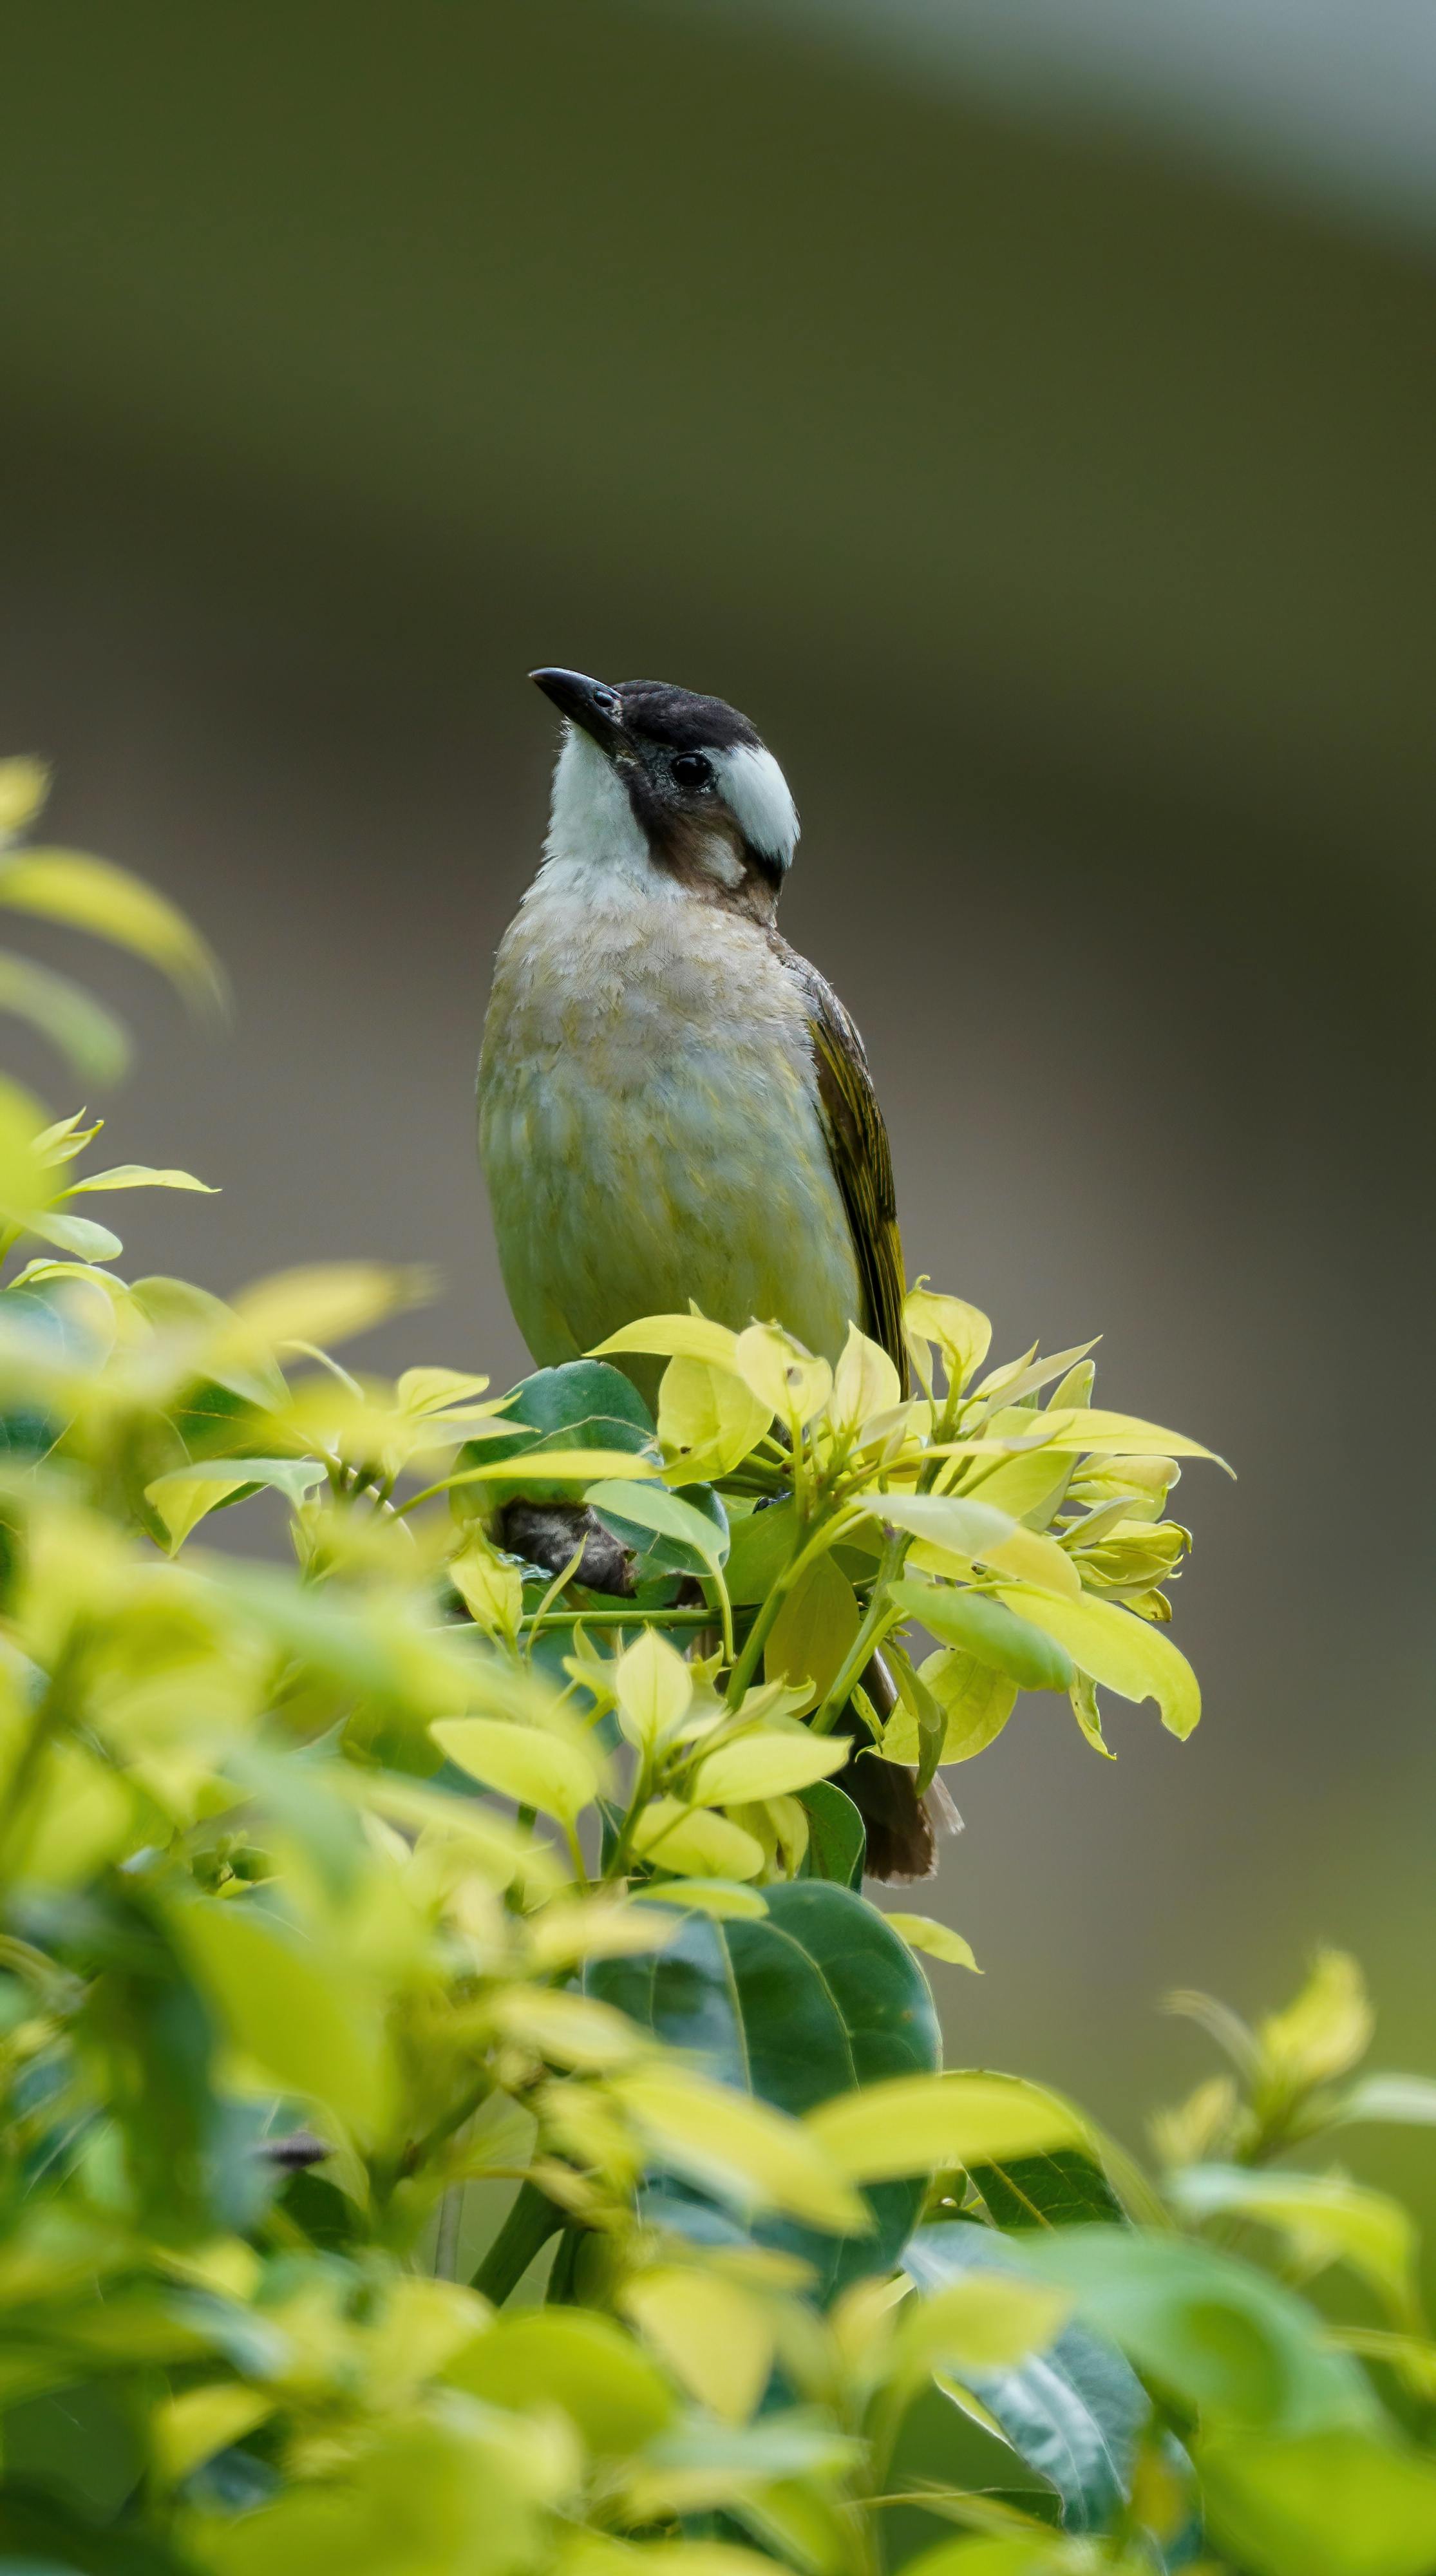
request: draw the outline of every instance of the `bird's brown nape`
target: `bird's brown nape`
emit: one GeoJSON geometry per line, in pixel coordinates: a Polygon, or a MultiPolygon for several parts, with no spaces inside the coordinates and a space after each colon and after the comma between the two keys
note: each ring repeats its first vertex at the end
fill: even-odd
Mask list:
{"type": "Polygon", "coordinates": [[[666,812],[646,821],[652,862],[688,893],[718,908],[744,915],[768,928],[775,919],[778,889],[772,865],[753,850],[729,817],[716,815],[666,812]],[[720,867],[714,865],[714,842],[719,844],[720,867]]]}

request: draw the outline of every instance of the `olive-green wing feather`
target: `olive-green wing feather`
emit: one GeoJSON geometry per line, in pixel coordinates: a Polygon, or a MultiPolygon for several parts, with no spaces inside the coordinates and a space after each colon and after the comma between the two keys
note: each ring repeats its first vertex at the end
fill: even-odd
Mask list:
{"type": "Polygon", "coordinates": [[[832,1163],[848,1219],[867,1306],[863,1326],[892,1358],[906,1393],[908,1374],[901,1319],[905,1280],[889,1141],[859,1033],[841,1000],[810,963],[788,949],[787,958],[800,979],[807,1001],[820,1104],[832,1163]]]}

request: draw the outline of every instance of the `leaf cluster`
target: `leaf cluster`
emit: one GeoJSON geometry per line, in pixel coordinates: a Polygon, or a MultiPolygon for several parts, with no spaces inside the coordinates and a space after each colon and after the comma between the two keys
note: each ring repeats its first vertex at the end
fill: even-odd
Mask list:
{"type": "MultiPolygon", "coordinates": [[[[857,1331],[834,1369],[767,1324],[732,1334],[696,1313],[648,1319],[587,1360],[495,1397],[481,1374],[422,1364],[381,1380],[335,1352],[425,1289],[423,1274],[352,1263],[295,1270],[222,1301],[178,1279],[122,1279],[117,1238],[72,1210],[85,1188],[199,1184],[133,1166],[72,1178],[94,1131],[13,1096],[1,1142],[12,1269],[0,1302],[0,2563],[131,2576],[297,2576],[329,2564],[389,2576],[999,2575],[1220,2566],[1258,2576],[1417,2576],[1436,2560],[1435,2366],[1405,2213],[1343,2173],[1290,2162],[1357,2120],[1436,2118],[1431,2084],[1359,2072],[1371,2018],[1352,1963],[1325,1956],[1301,1998],[1257,2029],[1187,1998],[1233,2062],[1157,2126],[1152,2177],[1058,2094],[993,2070],[945,2070],[921,1952],[970,1969],[972,1952],[945,1924],[868,1903],[853,1764],[897,1764],[925,1781],[990,1744],[1025,1690],[1065,1694],[1088,1741],[1105,1751],[1098,1693],[1148,1700],[1179,1738],[1197,1721],[1197,1682],[1167,1634],[1168,1592],[1189,1538],[1163,1511],[1193,1441],[1095,1405],[1086,1349],[989,1368],[986,1319],[919,1282],[904,1311],[918,1394],[857,1331]],[[293,1562],[214,1543],[237,1505],[282,1519],[293,1562]],[[546,1564],[511,1543],[536,1518],[572,1539],[546,1564]],[[652,1417],[616,1361],[666,1360],[652,1417]]],[[[54,885],[111,889],[109,926],[171,966],[202,954],[78,861],[54,885]]]]}

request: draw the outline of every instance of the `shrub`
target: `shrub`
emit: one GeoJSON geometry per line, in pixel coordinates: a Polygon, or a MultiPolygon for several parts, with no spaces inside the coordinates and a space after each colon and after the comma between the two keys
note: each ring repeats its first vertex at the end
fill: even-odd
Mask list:
{"type": "MultiPolygon", "coordinates": [[[[418,1276],[351,1264],[296,1270],[222,1301],[177,1279],[121,1280],[118,1241],[77,1199],[189,1175],[82,1164],[97,1129],[0,1094],[0,1196],[16,1268],[0,1295],[3,2178],[0,2553],[8,2566],[154,2576],[295,2576],[329,2566],[381,2576],[863,2576],[881,2566],[954,2576],[1219,2565],[1270,2576],[1413,2576],[1436,2563],[1436,2462],[1419,2447],[1436,2373],[1399,2206],[1290,2154],[1360,2119],[1436,2120],[1436,2085],[1356,2072],[1370,2034],[1358,1972],[1327,1955],[1298,2001],[1254,2032],[1202,1998],[1182,1998],[1233,2060],[1156,2127],[1157,2182],[1056,2093],[990,2071],[941,2071],[936,2013],[916,1952],[970,1968],[968,1946],[943,1924],[863,1899],[863,1817],[835,1774],[894,1762],[926,1781],[992,1742],[1023,1690],[1059,1691],[1101,1751],[1100,1690],[1152,1701],[1179,1737],[1198,1720],[1197,1682],[1167,1634],[1167,1593],[1189,1538],[1163,1511],[1193,1441],[1096,1406],[1086,1349],[989,1368],[986,1319],[920,1283],[905,1308],[918,1395],[856,1331],[835,1370],[763,1324],[735,1336],[696,1314],[651,1318],[590,1359],[494,1397],[481,1376],[416,1365],[391,1383],[353,1372],[332,1349],[415,1296],[418,1276]],[[541,1514],[586,1502],[623,1555],[623,1596],[527,1561],[504,1543],[541,1514]],[[215,1548],[216,1515],[267,1493],[288,1516],[293,1568],[215,1548]],[[1304,2291],[1343,2265],[1372,2321],[1336,2327],[1304,2291]],[[666,1360],[654,1420],[614,1360],[666,1360]]],[[[31,850],[0,861],[0,899],[123,938],[195,988],[216,989],[204,948],[153,895],[97,862],[31,850]]],[[[94,1070],[93,1006],[14,961],[4,989],[94,1070]]],[[[19,763],[0,777],[13,823],[42,783],[19,763]]]]}

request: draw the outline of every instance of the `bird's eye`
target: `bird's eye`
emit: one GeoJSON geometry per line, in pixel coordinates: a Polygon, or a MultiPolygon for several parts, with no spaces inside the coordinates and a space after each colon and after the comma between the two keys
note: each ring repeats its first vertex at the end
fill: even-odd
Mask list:
{"type": "Polygon", "coordinates": [[[671,764],[671,773],[675,782],[685,788],[701,787],[711,782],[713,773],[711,761],[700,752],[676,755],[671,764]]]}
{"type": "Polygon", "coordinates": [[[622,703],[617,692],[606,687],[598,686],[593,691],[593,702],[597,710],[614,721],[621,715],[622,703]]]}

